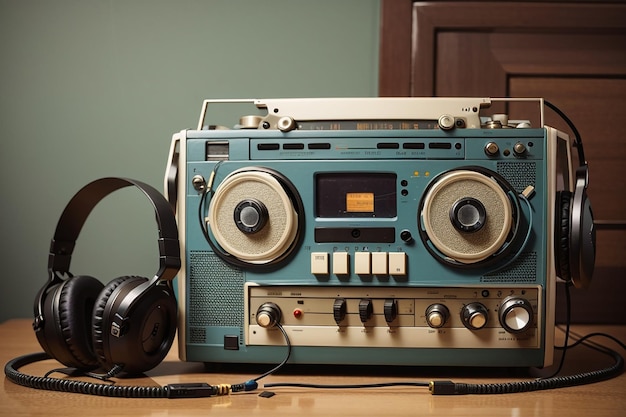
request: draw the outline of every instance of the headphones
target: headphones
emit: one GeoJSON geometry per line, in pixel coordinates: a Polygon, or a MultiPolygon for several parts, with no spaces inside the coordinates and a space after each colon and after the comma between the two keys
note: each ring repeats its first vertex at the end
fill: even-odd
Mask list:
{"type": "Polygon", "coordinates": [[[176,331],[177,305],[171,281],[176,275],[181,265],[177,226],[174,213],[168,201],[153,187],[136,180],[112,177],[99,179],[84,186],[69,202],[60,217],[51,244],[48,262],[48,282],[39,290],[34,303],[34,319],[33,326],[39,343],[46,353],[66,366],[84,371],[102,368],[108,377],[121,373],[136,374],[152,369],[163,360],[172,344],[176,331]],[[105,286],[96,278],[89,276],[73,276],[69,271],[72,252],[81,229],[88,216],[97,203],[112,192],[128,186],[135,186],[147,196],[154,208],[159,231],[159,268],[152,279],[136,276],[124,276],[114,279],[105,286]]]}
{"type": "Polygon", "coordinates": [[[594,269],[596,249],[596,235],[590,201],[587,195],[588,175],[588,166],[584,164],[576,169],[575,187],[574,192],[564,190],[557,192],[556,198],[555,253],[555,263],[557,276],[569,283],[570,282],[577,288],[587,288],[591,281],[594,269]]]}
{"type": "Polygon", "coordinates": [[[590,199],[586,196],[589,179],[589,169],[584,153],[584,149],[581,135],[574,124],[563,111],[549,101],[544,100],[545,105],[551,109],[565,121],[572,131],[575,139],[574,145],[577,149],[579,164],[575,172],[574,191],[564,190],[556,192],[555,217],[555,238],[554,243],[556,275],[568,283],[573,285],[577,288],[588,288],[592,278],[595,265],[596,249],[596,233],[590,199]]]}

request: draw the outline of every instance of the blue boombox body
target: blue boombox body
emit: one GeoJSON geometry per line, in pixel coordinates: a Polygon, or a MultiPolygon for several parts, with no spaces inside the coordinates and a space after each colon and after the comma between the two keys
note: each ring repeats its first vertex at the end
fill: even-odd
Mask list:
{"type": "Polygon", "coordinates": [[[555,224],[557,191],[572,189],[570,145],[568,136],[550,127],[531,128],[524,122],[509,122],[504,115],[487,122],[478,116],[490,99],[314,99],[254,101],[267,115],[245,116],[234,130],[203,126],[206,102],[198,128],[174,134],[166,184],[171,202],[176,200],[183,263],[178,279],[179,321],[179,351],[182,360],[212,363],[279,363],[285,356],[287,342],[293,347],[290,363],[444,366],[548,366],[553,360],[555,305],[555,224]]]}

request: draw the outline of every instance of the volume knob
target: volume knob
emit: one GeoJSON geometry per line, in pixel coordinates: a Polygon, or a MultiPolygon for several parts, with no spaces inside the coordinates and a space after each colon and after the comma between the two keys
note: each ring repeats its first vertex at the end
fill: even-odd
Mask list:
{"type": "Polygon", "coordinates": [[[482,328],[486,326],[488,319],[488,312],[486,308],[483,304],[477,302],[473,302],[464,306],[461,312],[461,319],[463,323],[468,329],[473,330],[477,330],[482,328]]]}
{"type": "Polygon", "coordinates": [[[533,311],[531,305],[526,299],[514,297],[506,297],[499,308],[499,315],[500,323],[505,330],[510,333],[521,333],[528,329],[532,324],[533,311]]]}

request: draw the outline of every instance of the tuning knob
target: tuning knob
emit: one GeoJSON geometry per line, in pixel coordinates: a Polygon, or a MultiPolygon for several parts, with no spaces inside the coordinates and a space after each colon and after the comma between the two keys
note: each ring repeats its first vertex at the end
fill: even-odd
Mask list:
{"type": "Polygon", "coordinates": [[[461,319],[463,323],[468,329],[473,330],[477,330],[483,328],[487,324],[488,316],[488,312],[486,308],[482,303],[474,302],[469,304],[465,305],[461,311],[461,319]]]}
{"type": "Polygon", "coordinates": [[[444,326],[449,317],[449,310],[445,305],[441,304],[431,304],[427,309],[425,315],[427,323],[431,328],[440,328],[444,326]]]}
{"type": "Polygon", "coordinates": [[[499,309],[499,317],[501,326],[509,333],[521,333],[528,329],[532,324],[533,311],[531,305],[526,299],[514,297],[511,296],[504,299],[499,309]]]}

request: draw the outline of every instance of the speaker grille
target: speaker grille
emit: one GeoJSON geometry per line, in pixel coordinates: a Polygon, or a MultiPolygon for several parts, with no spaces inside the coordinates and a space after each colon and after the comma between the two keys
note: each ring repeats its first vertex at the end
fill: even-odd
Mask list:
{"type": "Polygon", "coordinates": [[[497,171],[519,194],[529,185],[536,186],[536,162],[497,162],[497,171]]]}
{"type": "Polygon", "coordinates": [[[497,272],[492,274],[487,274],[481,277],[481,282],[514,283],[537,283],[537,252],[528,252],[520,254],[519,258],[514,261],[506,270],[497,272]]]}
{"type": "Polygon", "coordinates": [[[189,285],[187,296],[188,326],[224,326],[243,327],[244,295],[244,273],[228,265],[212,252],[202,251],[191,251],[189,257],[188,279],[189,285]]]}

